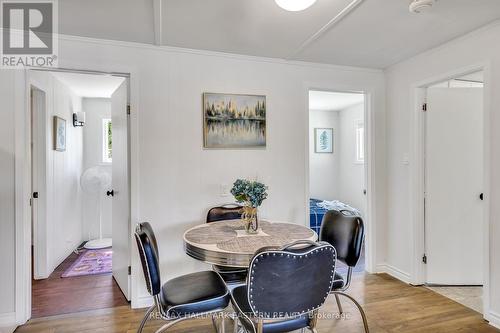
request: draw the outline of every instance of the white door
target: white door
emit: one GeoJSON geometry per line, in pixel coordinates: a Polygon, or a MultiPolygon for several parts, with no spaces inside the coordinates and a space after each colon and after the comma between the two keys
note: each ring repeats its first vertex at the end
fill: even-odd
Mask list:
{"type": "Polygon", "coordinates": [[[483,88],[429,88],[427,94],[426,131],[426,173],[425,224],[427,267],[427,283],[449,285],[483,285],[483,207],[480,195],[483,190],[483,88]]]}
{"type": "Polygon", "coordinates": [[[130,300],[130,278],[129,274],[130,258],[130,205],[128,143],[127,89],[127,84],[125,80],[113,94],[111,98],[112,126],[112,185],[114,193],[112,205],[112,228],[113,250],[113,259],[112,264],[113,276],[117,283],[128,300],[130,300]]]}

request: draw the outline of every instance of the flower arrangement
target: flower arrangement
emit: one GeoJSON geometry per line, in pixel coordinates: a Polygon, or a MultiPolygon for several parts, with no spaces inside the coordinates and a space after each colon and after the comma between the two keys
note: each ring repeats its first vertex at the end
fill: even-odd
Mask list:
{"type": "Polygon", "coordinates": [[[241,179],[237,179],[233,185],[233,188],[231,189],[231,193],[235,198],[238,203],[242,203],[246,206],[250,206],[254,208],[259,207],[262,203],[268,196],[267,191],[267,186],[262,183],[256,181],[252,181],[241,179]]]}
{"type": "Polygon", "coordinates": [[[244,204],[242,217],[247,233],[257,233],[258,227],[257,209],[267,197],[267,186],[260,182],[241,179],[237,179],[233,185],[231,193],[238,203],[244,204]]]}

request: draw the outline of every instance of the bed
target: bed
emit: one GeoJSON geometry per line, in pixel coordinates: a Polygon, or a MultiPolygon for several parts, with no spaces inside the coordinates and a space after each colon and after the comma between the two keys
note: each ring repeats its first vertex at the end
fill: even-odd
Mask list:
{"type": "Polygon", "coordinates": [[[327,211],[332,210],[347,210],[351,212],[356,215],[361,216],[360,211],[342,202],[337,200],[329,201],[312,198],[310,198],[310,228],[313,229],[319,236],[322,220],[327,211]]]}

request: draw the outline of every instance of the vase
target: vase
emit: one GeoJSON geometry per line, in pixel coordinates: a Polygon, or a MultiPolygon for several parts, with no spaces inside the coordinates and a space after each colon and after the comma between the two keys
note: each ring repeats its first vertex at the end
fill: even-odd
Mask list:
{"type": "Polygon", "coordinates": [[[256,207],[248,206],[244,206],[243,209],[242,217],[241,218],[244,223],[245,229],[248,234],[256,234],[258,231],[258,222],[257,209],[256,207]]]}

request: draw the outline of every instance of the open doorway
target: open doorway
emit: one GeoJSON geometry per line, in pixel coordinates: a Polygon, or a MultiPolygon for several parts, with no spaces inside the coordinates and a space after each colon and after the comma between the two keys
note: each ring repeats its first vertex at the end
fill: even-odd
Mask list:
{"type": "Polygon", "coordinates": [[[441,82],[427,87],[424,121],[424,154],[425,158],[424,179],[424,203],[425,207],[424,220],[424,231],[426,274],[426,283],[429,288],[470,308],[483,313],[482,302],[485,265],[483,244],[485,211],[484,206],[484,143],[483,72],[481,71],[441,82]]]}
{"type": "Polygon", "coordinates": [[[36,318],[113,307],[128,304],[130,291],[129,268],[130,264],[129,219],[130,214],[128,112],[128,77],[97,74],[29,70],[28,74],[31,122],[31,153],[32,263],[31,317],[36,318]]]}
{"type": "MultiPolygon", "coordinates": [[[[353,214],[361,216],[366,223],[367,206],[366,193],[366,176],[367,172],[365,160],[366,153],[365,122],[365,95],[361,93],[351,93],[309,90],[309,205],[310,209],[309,216],[310,227],[319,234],[324,214],[329,210],[347,210],[353,214]]],[[[363,245],[362,255],[353,272],[365,272],[365,246],[363,245]]]]}

